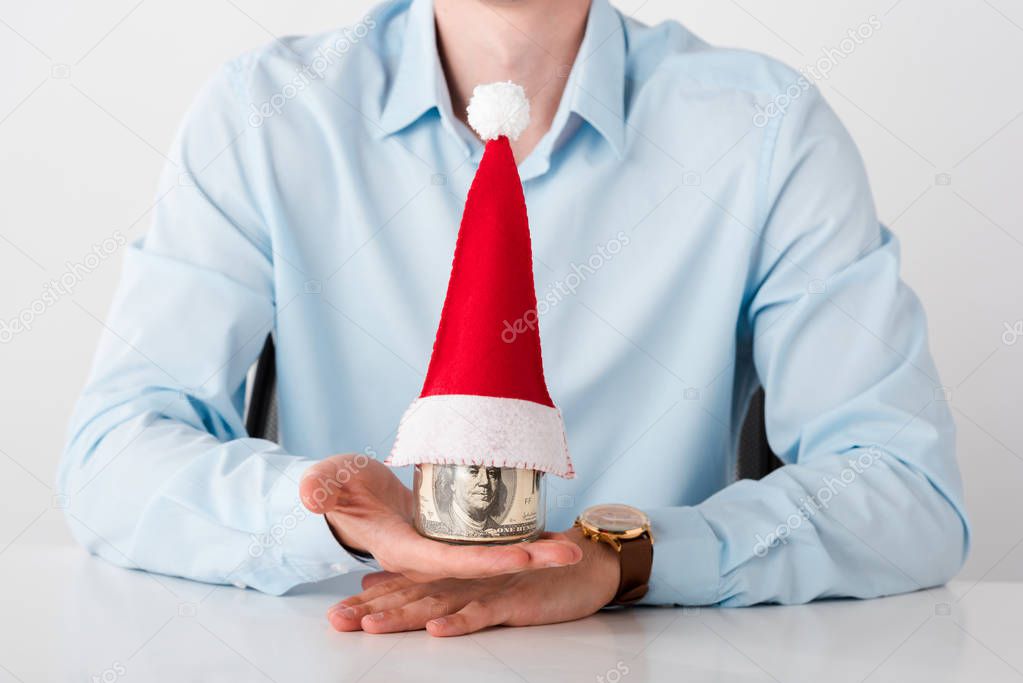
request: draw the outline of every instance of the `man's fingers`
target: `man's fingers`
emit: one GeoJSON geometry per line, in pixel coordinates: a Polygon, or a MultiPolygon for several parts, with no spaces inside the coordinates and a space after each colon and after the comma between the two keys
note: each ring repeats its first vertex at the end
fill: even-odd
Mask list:
{"type": "Polygon", "coordinates": [[[506,601],[498,597],[488,599],[480,599],[472,600],[455,613],[432,619],[426,622],[425,627],[430,635],[441,637],[459,636],[475,632],[488,627],[504,623],[508,618],[508,609],[506,601]]]}
{"type": "Polygon", "coordinates": [[[390,572],[399,573],[421,582],[444,578],[479,578],[518,571],[527,568],[530,560],[528,553],[512,546],[499,546],[484,548],[451,545],[421,537],[410,525],[401,525],[389,530],[387,546],[373,553],[382,568],[390,572]]]}
{"type": "Polygon", "coordinates": [[[422,629],[427,620],[447,614],[460,608],[479,592],[478,588],[464,585],[458,586],[448,582],[435,582],[430,584],[415,584],[343,610],[340,614],[344,619],[358,620],[362,629],[371,632],[387,632],[402,630],[422,629]]]}
{"type": "Polygon", "coordinates": [[[416,583],[416,582],[409,578],[398,574],[393,574],[389,572],[379,572],[378,574],[387,576],[375,581],[374,585],[367,587],[360,593],[349,597],[338,603],[338,606],[350,606],[364,603],[386,594],[405,588],[416,583]]]}
{"type": "Polygon", "coordinates": [[[364,608],[365,604],[381,597],[399,592],[410,587],[423,587],[423,584],[417,584],[404,576],[383,572],[378,572],[367,576],[377,576],[372,586],[366,586],[366,576],[363,580],[364,591],[341,601],[330,608],[327,613],[327,620],[337,631],[349,631],[360,630],[360,619],[372,610],[364,608]]]}
{"type": "Polygon", "coordinates": [[[421,582],[438,578],[483,578],[534,569],[574,564],[582,558],[582,550],[568,538],[549,538],[529,543],[475,547],[452,545],[424,538],[409,527],[395,531],[387,552],[374,554],[386,570],[407,575],[421,582]]]}
{"type": "Polygon", "coordinates": [[[365,591],[383,582],[400,578],[400,575],[392,572],[381,571],[379,572],[374,572],[364,575],[361,581],[362,590],[365,591]]]}
{"type": "Polygon", "coordinates": [[[360,628],[363,618],[370,615],[402,608],[422,598],[428,593],[436,589],[427,584],[409,584],[403,588],[369,599],[358,601],[351,599],[338,604],[328,612],[328,620],[337,630],[344,631],[356,630],[360,628]]]}
{"type": "Polygon", "coordinates": [[[481,578],[522,571],[529,568],[531,558],[527,551],[517,546],[501,546],[479,547],[449,545],[419,537],[414,545],[409,547],[410,569],[420,574],[436,577],[471,578],[481,578]]]}
{"type": "Polygon", "coordinates": [[[432,552],[416,566],[423,572],[432,569],[442,576],[449,567],[455,568],[449,575],[459,578],[480,578],[556,566],[564,566],[576,563],[582,559],[582,550],[570,540],[549,539],[511,545],[475,547],[457,546],[446,546],[440,553],[432,552]]]}
{"type": "Polygon", "coordinates": [[[469,603],[478,590],[473,590],[466,586],[449,590],[432,589],[417,600],[402,603],[393,601],[399,594],[394,594],[380,598],[364,606],[373,610],[361,618],[360,625],[363,631],[370,633],[388,633],[423,629],[427,622],[459,610],[469,603]]]}

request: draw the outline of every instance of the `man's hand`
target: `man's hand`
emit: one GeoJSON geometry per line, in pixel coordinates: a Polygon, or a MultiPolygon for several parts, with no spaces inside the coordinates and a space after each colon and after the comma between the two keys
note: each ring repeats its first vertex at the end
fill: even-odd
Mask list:
{"type": "Polygon", "coordinates": [[[454,636],[467,634],[494,625],[521,626],[562,622],[583,618],[596,612],[614,597],[619,583],[619,560],[615,551],[606,544],[591,542],[574,529],[566,533],[583,551],[583,561],[569,567],[543,569],[481,579],[443,579],[419,584],[405,577],[386,572],[370,574],[363,578],[363,592],[338,603],[328,613],[328,621],[336,630],[381,633],[426,629],[432,636],[454,636]]]}
{"type": "Polygon", "coordinates": [[[336,537],[347,547],[372,554],[383,569],[419,582],[452,577],[466,579],[487,577],[535,569],[572,565],[580,561],[582,554],[577,545],[562,534],[547,534],[539,541],[511,545],[457,546],[426,539],[418,534],[412,525],[414,506],[412,492],[399,481],[390,468],[362,454],[344,454],[330,457],[312,466],[304,473],[300,486],[300,494],[304,504],[312,512],[325,515],[336,537]]]}

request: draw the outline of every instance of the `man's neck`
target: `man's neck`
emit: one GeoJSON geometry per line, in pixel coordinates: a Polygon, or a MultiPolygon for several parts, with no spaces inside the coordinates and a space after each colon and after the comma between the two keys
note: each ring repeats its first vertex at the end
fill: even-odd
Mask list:
{"type": "Polygon", "coordinates": [[[569,72],[582,41],[591,0],[435,0],[438,47],[452,101],[453,111],[465,122],[465,110],[474,87],[478,84],[510,80],[524,87],[530,102],[531,119],[528,129],[511,145],[517,161],[524,159],[550,128],[562,96],[569,72]]]}

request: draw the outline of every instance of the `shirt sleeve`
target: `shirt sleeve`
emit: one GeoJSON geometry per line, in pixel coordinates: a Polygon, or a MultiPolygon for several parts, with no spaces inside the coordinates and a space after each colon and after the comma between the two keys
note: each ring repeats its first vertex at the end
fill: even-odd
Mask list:
{"type": "Polygon", "coordinates": [[[153,210],[153,225],[144,239],[127,246],[122,275],[87,384],[76,408],[58,474],[58,488],[68,499],[67,519],[72,533],[88,550],[116,564],[214,583],[232,583],[279,595],[292,587],[364,567],[362,562],[340,548],[321,516],[308,513],[299,500],[297,481],[313,460],[286,452],[273,442],[247,437],[242,416],[246,375],[275,319],[273,252],[258,200],[265,195],[254,179],[265,177],[253,138],[258,133],[246,123],[240,104],[241,72],[229,65],[209,81],[186,117],[167,160],[153,210]]]}
{"type": "Polygon", "coordinates": [[[711,604],[800,603],[823,597],[873,597],[940,585],[955,575],[965,560],[969,535],[954,448],[954,424],[928,347],[926,320],[919,301],[899,277],[899,250],[896,238],[878,222],[861,158],[845,129],[813,87],[792,104],[783,119],[770,121],[758,234],[740,337],[752,344],[752,359],[766,395],[765,416],[769,444],[785,465],[759,481],[741,480],[695,506],[649,510],[655,537],[654,567],[646,604],[711,604]]]}

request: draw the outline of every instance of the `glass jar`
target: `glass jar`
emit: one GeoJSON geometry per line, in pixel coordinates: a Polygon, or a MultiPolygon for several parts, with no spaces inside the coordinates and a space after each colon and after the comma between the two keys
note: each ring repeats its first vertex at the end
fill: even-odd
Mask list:
{"type": "Polygon", "coordinates": [[[544,531],[546,507],[544,473],[536,470],[476,465],[447,465],[421,464],[415,466],[413,484],[414,502],[414,526],[420,534],[428,538],[458,544],[501,544],[536,540],[544,531]]]}

